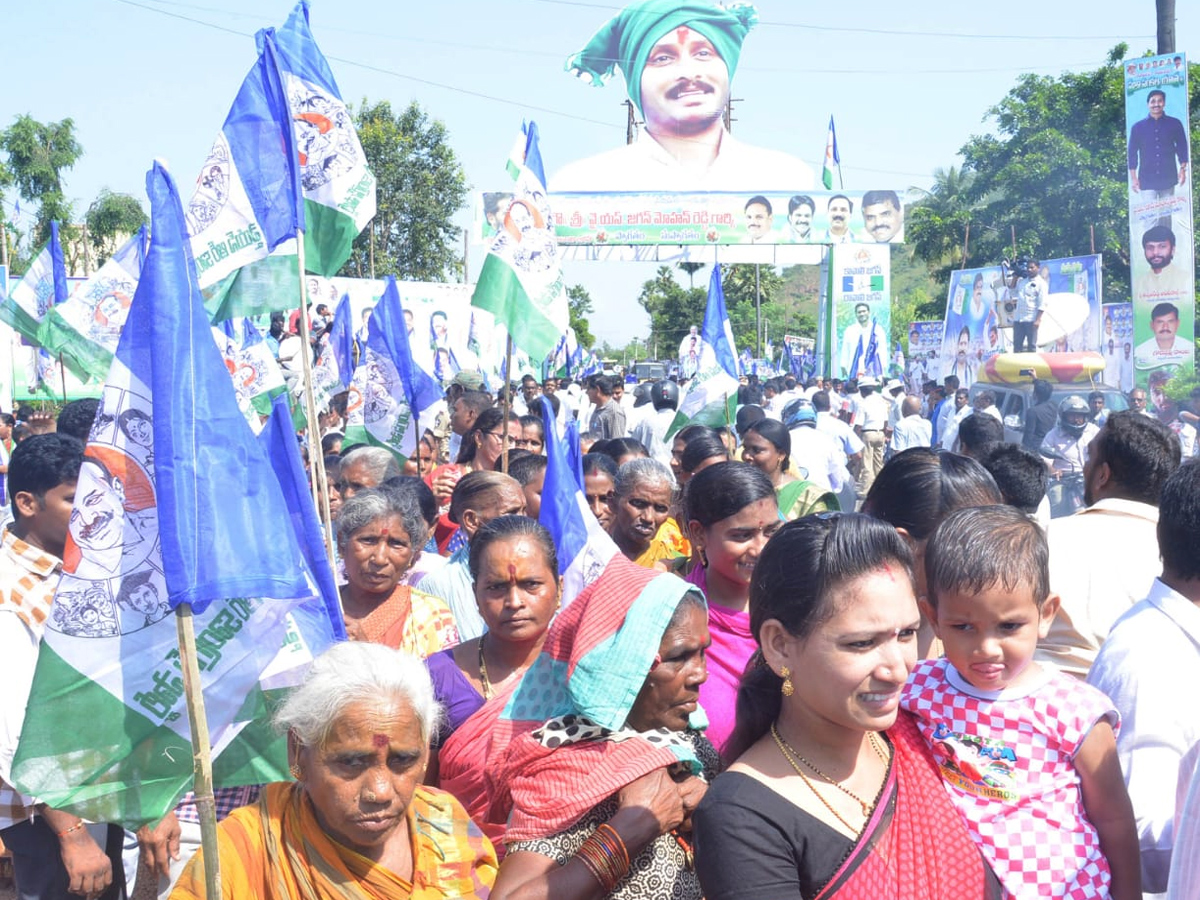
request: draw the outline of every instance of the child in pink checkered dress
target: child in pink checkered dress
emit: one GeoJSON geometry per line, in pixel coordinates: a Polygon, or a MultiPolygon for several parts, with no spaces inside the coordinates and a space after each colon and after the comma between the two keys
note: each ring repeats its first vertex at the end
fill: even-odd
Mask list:
{"type": "Polygon", "coordinates": [[[915,667],[904,690],[902,706],[914,714],[939,766],[945,787],[1010,897],[1044,898],[1140,900],[1140,862],[1135,821],[1117,757],[1115,735],[1119,717],[1108,698],[1093,688],[1032,660],[1037,641],[1046,635],[1060,600],[1048,588],[1048,548],[1041,528],[1013,507],[995,506],[960,510],[944,520],[928,541],[925,559],[928,597],[920,605],[945,648],[945,658],[924,660],[915,667]]]}

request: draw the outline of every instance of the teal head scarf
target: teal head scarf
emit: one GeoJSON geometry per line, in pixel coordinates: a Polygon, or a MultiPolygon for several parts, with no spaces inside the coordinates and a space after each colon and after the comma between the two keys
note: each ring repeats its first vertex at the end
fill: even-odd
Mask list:
{"type": "Polygon", "coordinates": [[[732,82],[745,37],[757,21],[757,13],[752,5],[737,3],[723,8],[707,2],[679,0],[635,0],[599,30],[586,46],[567,60],[566,69],[581,77],[589,77],[594,85],[601,86],[613,73],[615,67],[620,68],[626,80],[627,92],[639,114],[644,116],[641,101],[642,74],[650,51],[658,40],[677,27],[685,26],[708,38],[724,62],[732,82]]]}

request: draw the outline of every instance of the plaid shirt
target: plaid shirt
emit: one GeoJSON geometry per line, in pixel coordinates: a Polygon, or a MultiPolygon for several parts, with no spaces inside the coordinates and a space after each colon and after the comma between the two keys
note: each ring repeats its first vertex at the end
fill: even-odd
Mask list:
{"type": "MultiPolygon", "coordinates": [[[[235,809],[257,802],[261,786],[257,785],[225,788],[215,788],[213,792],[215,802],[217,822],[222,821],[235,809]]],[[[181,799],[175,810],[178,820],[196,823],[200,822],[195,801],[196,794],[189,790],[181,799]]]]}
{"type": "MultiPolygon", "coordinates": [[[[13,613],[24,623],[36,641],[40,641],[45,623],[49,616],[51,603],[61,568],[61,560],[19,539],[9,530],[5,530],[0,545],[0,613],[13,613]]],[[[0,778],[0,828],[32,818],[33,810],[27,799],[0,778]]],[[[14,711],[17,698],[9,698],[9,712],[14,711]]]]}

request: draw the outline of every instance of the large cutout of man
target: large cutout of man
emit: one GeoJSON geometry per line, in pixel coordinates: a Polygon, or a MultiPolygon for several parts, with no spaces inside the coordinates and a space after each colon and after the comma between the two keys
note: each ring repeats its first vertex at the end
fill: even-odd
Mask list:
{"type": "Polygon", "coordinates": [[[880,377],[884,371],[884,357],[888,348],[887,337],[882,327],[873,316],[870,306],[863,301],[854,306],[855,320],[843,332],[840,348],[841,367],[846,379],[869,376],[880,377]]]}
{"type": "Polygon", "coordinates": [[[800,160],[782,152],[750,146],[734,139],[722,122],[744,40],[757,18],[754,8],[744,4],[728,10],[701,0],[636,0],[603,26],[583,49],[568,59],[567,69],[601,87],[617,68],[625,78],[628,95],[644,122],[644,135],[635,143],[569,164],[549,179],[551,191],[752,191],[773,188],[796,190],[813,186],[813,170],[800,160]]]}
{"type": "Polygon", "coordinates": [[[1151,199],[1173,196],[1176,186],[1186,182],[1189,158],[1186,132],[1180,120],[1165,114],[1166,96],[1164,91],[1155,88],[1147,95],[1148,116],[1132,125],[1128,143],[1128,167],[1132,189],[1151,199]]]}

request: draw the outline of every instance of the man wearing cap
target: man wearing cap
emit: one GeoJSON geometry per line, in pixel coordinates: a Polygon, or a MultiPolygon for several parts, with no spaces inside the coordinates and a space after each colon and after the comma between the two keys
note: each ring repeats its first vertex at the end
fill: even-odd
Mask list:
{"type": "Polygon", "coordinates": [[[859,491],[864,496],[868,493],[873,482],[883,466],[886,443],[885,427],[888,419],[888,404],[876,391],[878,383],[875,378],[868,376],[858,381],[860,397],[858,405],[858,421],[856,429],[865,446],[863,453],[863,466],[859,483],[859,491]]]}
{"type": "Polygon", "coordinates": [[[791,445],[790,459],[804,473],[803,477],[819,486],[839,494],[850,480],[850,476],[845,467],[845,457],[835,439],[817,428],[817,412],[813,404],[799,399],[787,405],[782,414],[782,421],[789,430],[791,445]]]}
{"type": "Polygon", "coordinates": [[[550,191],[753,191],[777,187],[788,191],[812,187],[813,170],[800,160],[782,152],[754,147],[735,140],[724,126],[723,117],[745,37],[758,19],[753,7],[743,3],[728,9],[700,0],[634,0],[603,27],[583,49],[568,59],[566,69],[600,87],[619,68],[625,79],[628,96],[645,124],[640,141],[566,165],[549,180],[550,191]]]}

